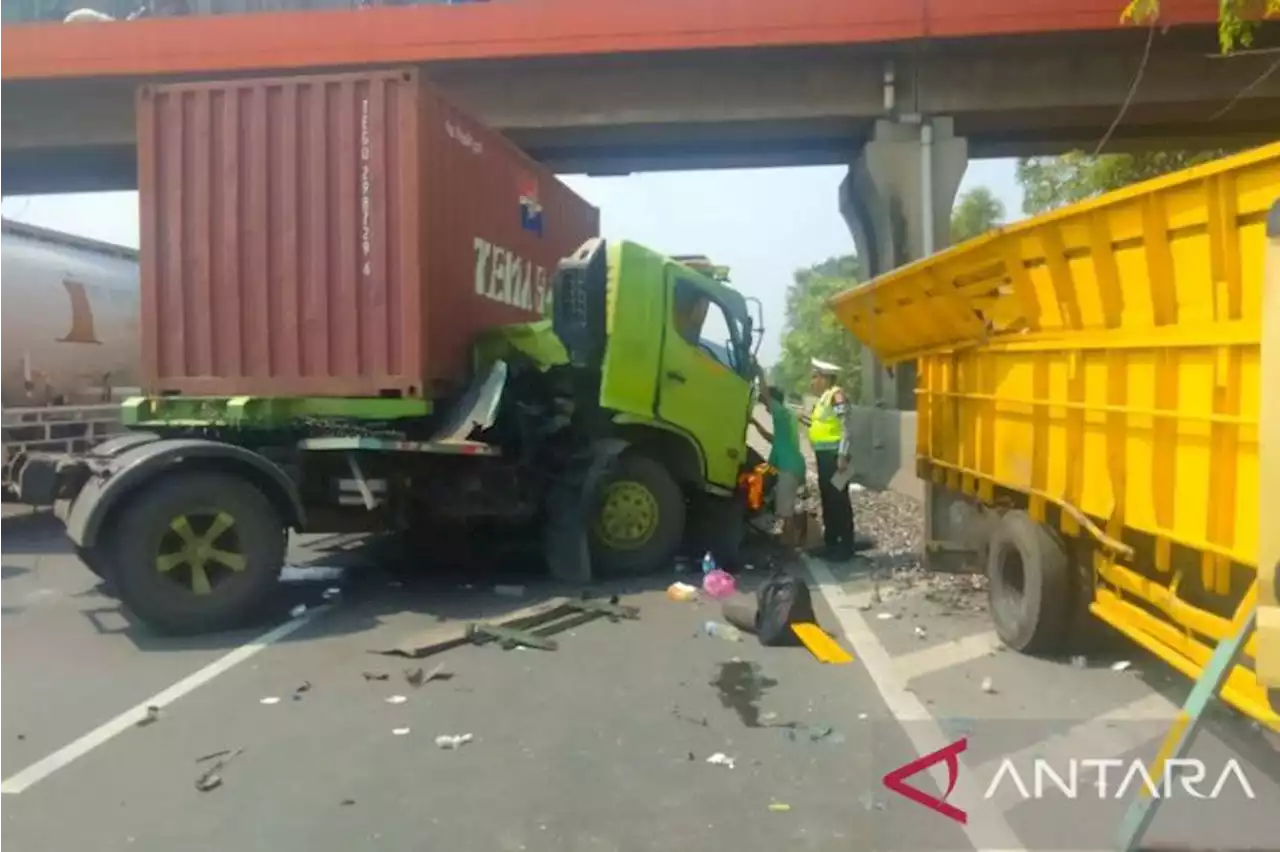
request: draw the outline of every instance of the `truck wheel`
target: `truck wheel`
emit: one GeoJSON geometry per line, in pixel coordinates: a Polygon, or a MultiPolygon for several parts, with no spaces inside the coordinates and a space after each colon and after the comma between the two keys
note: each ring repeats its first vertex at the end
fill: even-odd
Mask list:
{"type": "Polygon", "coordinates": [[[683,537],[686,517],[686,507],[683,493],[668,470],[658,462],[640,454],[624,454],[618,460],[614,468],[602,481],[589,534],[593,571],[601,576],[617,576],[647,573],[663,566],[672,560],[683,537]]]}
{"type": "Polygon", "coordinates": [[[989,600],[991,613],[999,638],[1009,647],[1020,652],[1033,654],[1059,652],[1066,644],[1068,623],[1072,605],[1069,561],[1065,550],[1054,534],[1022,511],[1009,511],[997,522],[991,539],[988,557],[989,600]]]}
{"type": "Polygon", "coordinates": [[[76,555],[89,571],[100,579],[110,583],[112,579],[109,560],[102,548],[97,546],[88,548],[77,545],[74,548],[76,555]]]}
{"type": "Polygon", "coordinates": [[[165,633],[192,634],[236,627],[255,616],[272,597],[283,564],[286,542],[285,523],[267,496],[249,482],[233,476],[195,471],[171,475],[147,484],[121,510],[114,528],[114,579],[122,601],[143,621],[165,633]]]}

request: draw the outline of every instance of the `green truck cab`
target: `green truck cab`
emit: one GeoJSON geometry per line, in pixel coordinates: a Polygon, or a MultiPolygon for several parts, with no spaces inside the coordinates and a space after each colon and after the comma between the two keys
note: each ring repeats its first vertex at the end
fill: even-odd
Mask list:
{"type": "Polygon", "coordinates": [[[631,242],[592,239],[560,264],[553,283],[550,320],[489,330],[476,341],[474,381],[460,397],[429,402],[392,399],[213,397],[142,397],[125,402],[126,433],[77,456],[33,454],[15,461],[15,480],[26,503],[55,506],[79,555],[141,619],[166,632],[192,633],[232,627],[262,610],[280,577],[289,532],[407,532],[426,536],[494,522],[522,525],[539,537],[552,574],[573,581],[666,569],[681,546],[735,558],[746,512],[735,486],[742,468],[752,465],[746,445],[758,336],[745,299],[725,283],[725,274],[702,258],[670,258],[631,242]]]}

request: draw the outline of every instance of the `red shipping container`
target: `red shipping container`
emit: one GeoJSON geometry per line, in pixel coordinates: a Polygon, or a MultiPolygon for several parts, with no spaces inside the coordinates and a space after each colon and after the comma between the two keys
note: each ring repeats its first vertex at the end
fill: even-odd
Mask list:
{"type": "Polygon", "coordinates": [[[139,186],[141,203],[142,373],[147,392],[199,395],[427,397],[449,393],[468,378],[471,342],[481,328],[539,318],[556,263],[598,232],[600,213],[521,151],[451,103],[413,69],[348,74],[146,86],[138,91],[139,186]]]}

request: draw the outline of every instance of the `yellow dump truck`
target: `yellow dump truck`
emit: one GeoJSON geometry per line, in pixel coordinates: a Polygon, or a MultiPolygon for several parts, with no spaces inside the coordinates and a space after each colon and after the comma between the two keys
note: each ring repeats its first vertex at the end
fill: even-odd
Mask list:
{"type": "Polygon", "coordinates": [[[975,553],[989,574],[991,615],[1002,642],[1028,654],[1063,652],[1099,618],[1191,677],[1197,677],[1234,619],[1258,607],[1258,628],[1220,694],[1250,717],[1280,731],[1280,391],[1280,142],[1157,179],[1000,229],[836,296],[830,306],[846,327],[887,364],[917,361],[917,466],[928,492],[926,535],[931,549],[975,553]]]}

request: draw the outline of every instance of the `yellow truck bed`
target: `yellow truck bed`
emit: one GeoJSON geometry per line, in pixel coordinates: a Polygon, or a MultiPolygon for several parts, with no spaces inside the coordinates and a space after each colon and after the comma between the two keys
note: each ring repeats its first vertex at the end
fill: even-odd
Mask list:
{"type": "Polygon", "coordinates": [[[830,304],[839,320],[886,363],[917,359],[917,469],[927,483],[965,496],[1000,518],[1013,509],[1052,529],[1052,537],[1092,588],[1088,610],[1192,677],[1198,674],[1238,609],[1260,601],[1259,629],[1222,693],[1236,708],[1279,730],[1280,688],[1280,609],[1275,608],[1280,528],[1280,142],[1109,194],[995,231],[839,295],[830,304]]]}

